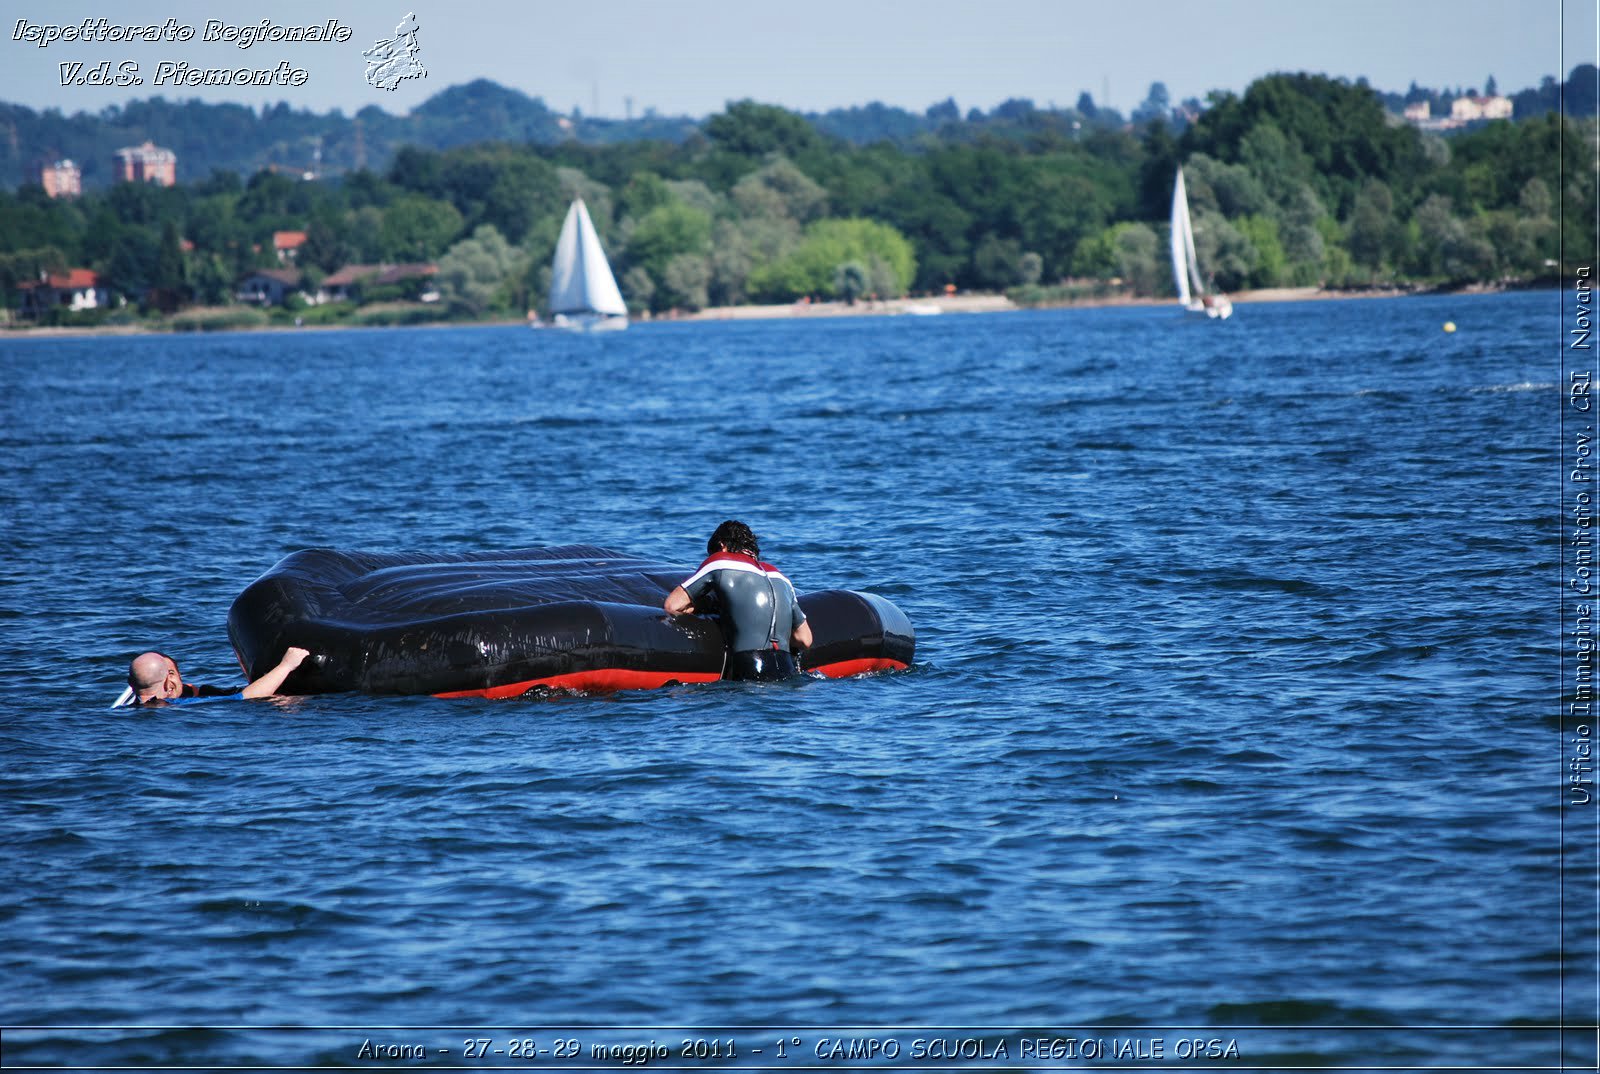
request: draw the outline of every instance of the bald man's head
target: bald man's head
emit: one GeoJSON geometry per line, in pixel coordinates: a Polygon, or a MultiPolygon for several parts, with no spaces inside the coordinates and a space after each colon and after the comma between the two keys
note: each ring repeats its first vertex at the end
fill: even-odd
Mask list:
{"type": "Polygon", "coordinates": [[[169,669],[169,663],[165,656],[157,652],[147,652],[137,657],[131,662],[128,679],[129,685],[141,690],[157,685],[165,679],[169,669]]]}
{"type": "Polygon", "coordinates": [[[159,696],[177,696],[175,691],[169,694],[167,687],[171,679],[176,679],[176,665],[170,658],[161,653],[152,651],[140,655],[131,662],[127,682],[138,694],[140,702],[159,696]]]}

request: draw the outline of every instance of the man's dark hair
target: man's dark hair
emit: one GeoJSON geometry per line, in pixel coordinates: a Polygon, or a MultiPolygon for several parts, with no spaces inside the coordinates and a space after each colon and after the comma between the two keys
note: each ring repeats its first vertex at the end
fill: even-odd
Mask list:
{"type": "Polygon", "coordinates": [[[717,527],[708,542],[707,549],[708,554],[715,554],[721,545],[735,552],[742,552],[759,559],[760,551],[756,536],[746,524],[733,520],[727,520],[717,527]]]}

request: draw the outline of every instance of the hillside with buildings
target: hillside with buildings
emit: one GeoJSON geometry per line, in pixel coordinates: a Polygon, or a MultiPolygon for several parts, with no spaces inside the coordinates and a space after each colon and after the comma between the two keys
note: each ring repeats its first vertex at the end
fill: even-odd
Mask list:
{"type": "MultiPolygon", "coordinates": [[[[13,188],[36,181],[55,197],[106,187],[146,168],[153,182],[169,174],[194,182],[220,169],[247,176],[265,169],[303,178],[326,178],[362,170],[383,171],[404,146],[444,150],[481,142],[602,147],[626,142],[659,141],[677,145],[703,135],[705,120],[644,114],[620,119],[556,113],[541,100],[483,79],[439,92],[402,117],[369,106],[350,118],[337,111],[321,115],[280,105],[256,111],[240,105],[148,99],[91,113],[62,114],[0,103],[0,186],[13,188]]],[[[1160,82],[1126,115],[1081,94],[1073,107],[1039,106],[1027,99],[1010,99],[989,110],[961,110],[953,99],[917,112],[878,103],[805,115],[820,133],[860,146],[886,141],[904,147],[1049,132],[1080,136],[1160,120],[1178,134],[1205,109],[1198,99],[1170,102],[1165,87],[1160,82]]],[[[1594,112],[1594,95],[1564,90],[1594,84],[1594,67],[1576,67],[1565,84],[1548,77],[1539,86],[1501,96],[1489,77],[1483,90],[1429,90],[1412,85],[1406,93],[1378,93],[1387,109],[1429,131],[1450,132],[1493,119],[1525,119],[1562,108],[1575,119],[1594,112]]]]}
{"type": "Polygon", "coordinates": [[[224,168],[190,179],[183,149],[153,140],[117,145],[98,162],[116,181],[97,189],[86,181],[90,162],[56,158],[15,191],[0,191],[0,299],[26,323],[86,323],[168,316],[197,306],[312,322],[517,316],[543,301],[557,229],[571,199],[585,199],[630,306],[641,315],[750,303],[972,291],[1008,292],[1019,302],[1163,296],[1172,287],[1164,250],[1174,171],[1183,163],[1200,253],[1218,289],[1430,287],[1552,279],[1562,250],[1586,250],[1582,223],[1595,217],[1595,121],[1547,112],[1504,120],[1506,97],[1465,93],[1452,97],[1450,115],[1396,115],[1369,86],[1300,73],[1261,78],[1242,93],[1168,106],[1155,86],[1137,124],[1116,116],[1041,110],[1017,101],[975,118],[941,106],[938,135],[859,145],[826,132],[819,120],[746,100],[704,120],[686,141],[524,142],[399,148],[387,167],[327,175],[268,166],[245,178],[224,168]]]}

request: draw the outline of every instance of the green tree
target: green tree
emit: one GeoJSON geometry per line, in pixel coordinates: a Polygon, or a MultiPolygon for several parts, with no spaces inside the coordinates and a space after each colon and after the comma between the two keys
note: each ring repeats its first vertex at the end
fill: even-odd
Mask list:
{"type": "Polygon", "coordinates": [[[1014,238],[1002,238],[990,232],[978,244],[973,254],[973,266],[975,278],[980,287],[995,290],[1003,290],[1022,282],[1021,262],[1023,255],[1021,244],[1014,238]]]}
{"type": "Polygon", "coordinates": [[[192,259],[189,275],[190,283],[195,300],[205,305],[218,305],[226,303],[232,295],[236,275],[224,259],[218,254],[201,254],[192,259]]]}
{"type": "Polygon", "coordinates": [[[1248,286],[1261,264],[1261,256],[1255,245],[1228,220],[1220,215],[1202,210],[1194,214],[1195,243],[1199,263],[1210,276],[1214,286],[1223,291],[1234,291],[1248,286]]]}
{"type": "Polygon", "coordinates": [[[710,302],[717,305],[739,304],[747,300],[747,278],[757,265],[772,265],[782,261],[797,248],[801,240],[801,229],[795,221],[787,217],[720,220],[715,223],[710,255],[711,278],[707,285],[710,302]]]}
{"type": "Polygon", "coordinates": [[[783,217],[805,225],[821,215],[827,203],[827,192],[785,157],[775,156],[764,165],[740,179],[732,189],[732,198],[740,213],[748,217],[783,217]]]}
{"type": "Polygon", "coordinates": [[[1529,276],[1538,277],[1549,275],[1557,257],[1556,240],[1557,228],[1552,216],[1553,199],[1548,187],[1542,179],[1533,176],[1524,185],[1519,198],[1520,213],[1517,219],[1516,247],[1518,251],[1518,268],[1529,276]]]}
{"type": "Polygon", "coordinates": [[[1372,180],[1365,185],[1356,199],[1348,223],[1348,250],[1356,264],[1366,270],[1375,278],[1389,270],[1398,252],[1400,237],[1391,194],[1387,185],[1378,180],[1372,180]]]}
{"type": "Polygon", "coordinates": [[[1136,293],[1147,295],[1161,293],[1164,285],[1170,289],[1169,267],[1162,247],[1154,230],[1146,224],[1138,222],[1125,222],[1114,227],[1109,236],[1110,254],[1114,262],[1116,275],[1132,287],[1136,293]]]}
{"type": "Polygon", "coordinates": [[[1245,133],[1240,142],[1239,163],[1259,186],[1266,200],[1280,207],[1286,207],[1298,196],[1301,189],[1313,183],[1314,177],[1311,160],[1299,146],[1293,142],[1268,118],[1262,118],[1245,133]]]}
{"type": "MultiPolygon", "coordinates": [[[[255,174],[248,182],[239,202],[239,212],[242,217],[257,224],[263,232],[292,229],[308,214],[312,192],[304,188],[309,184],[304,184],[273,171],[262,171],[255,174]]],[[[148,184],[118,184],[117,191],[143,189],[148,188],[148,184]]]]}
{"type": "Polygon", "coordinates": [[[685,253],[674,256],[666,265],[662,274],[662,285],[656,300],[668,306],[692,310],[704,308],[708,303],[707,286],[711,275],[707,257],[698,254],[685,253]]]}
{"type": "Polygon", "coordinates": [[[725,200],[700,179],[668,180],[666,185],[673,200],[705,214],[708,218],[715,218],[725,211],[725,200]]]}
{"type": "Polygon", "coordinates": [[[158,242],[145,228],[127,227],[118,230],[110,254],[101,271],[111,282],[114,289],[125,295],[140,295],[151,285],[155,275],[158,242]]]}
{"type": "Polygon", "coordinates": [[[299,250],[298,261],[304,269],[316,268],[326,273],[335,271],[354,260],[354,246],[344,237],[342,224],[337,218],[321,214],[308,225],[306,240],[299,250]]]}
{"type": "Polygon", "coordinates": [[[620,194],[620,209],[624,214],[640,220],[654,210],[670,204],[674,199],[665,181],[654,172],[643,171],[632,176],[620,194]]]}
{"type": "Polygon", "coordinates": [[[821,150],[824,140],[803,117],[776,106],[760,104],[747,99],[729,104],[723,113],[710,117],[704,127],[706,135],[717,148],[728,153],[749,158],[762,158],[771,153],[778,153],[791,159],[821,150]]]}
{"type": "Polygon", "coordinates": [[[464,221],[458,210],[452,204],[413,194],[399,197],[383,211],[379,241],[385,260],[404,262],[428,261],[439,257],[462,232],[464,221]]]}
{"type": "Polygon", "coordinates": [[[1252,82],[1241,99],[1229,94],[1214,94],[1206,112],[1185,133],[1182,144],[1190,153],[1203,152],[1229,163],[1242,162],[1246,138],[1263,122],[1273,123],[1296,154],[1303,154],[1320,200],[1346,214],[1358,188],[1371,177],[1408,189],[1427,171],[1420,135],[1410,124],[1391,125],[1381,99],[1371,88],[1324,76],[1305,74],[1275,74],[1252,82]]]}
{"type": "Polygon", "coordinates": [[[712,222],[706,213],[676,202],[668,202],[651,210],[637,224],[627,244],[626,259],[629,264],[644,267],[656,280],[659,286],[665,283],[664,275],[667,264],[680,255],[704,256],[708,251],[712,222]]]}
{"type": "Polygon", "coordinates": [[[1142,158],[1139,165],[1137,181],[1138,198],[1137,211],[1140,218],[1151,220],[1163,218],[1168,211],[1180,158],[1179,147],[1166,122],[1153,120],[1145,125],[1142,158]]]}
{"type": "Polygon", "coordinates": [[[902,203],[892,208],[884,221],[908,238],[916,251],[915,258],[921,269],[914,283],[921,290],[935,290],[962,277],[969,262],[970,248],[967,232],[972,225],[973,215],[949,196],[914,187],[902,203]]]}
{"type": "Polygon", "coordinates": [[[840,264],[835,268],[832,289],[834,295],[853,306],[858,298],[866,292],[869,284],[868,271],[860,262],[852,261],[840,264]]]}
{"type": "Polygon", "coordinates": [[[473,221],[494,225],[510,243],[519,243],[526,237],[535,221],[565,209],[554,167],[543,161],[520,154],[501,161],[498,173],[473,221]]]}
{"type": "Polygon", "coordinates": [[[653,297],[656,289],[655,284],[648,271],[640,266],[634,266],[624,273],[620,287],[631,313],[638,313],[651,309],[653,297]]]}
{"type": "Polygon", "coordinates": [[[1164,83],[1158,81],[1152,83],[1145,99],[1133,112],[1131,117],[1134,123],[1141,124],[1155,121],[1166,122],[1170,111],[1170,99],[1168,89],[1164,83]]]}
{"type": "Polygon", "coordinates": [[[1455,215],[1450,199],[1440,195],[1431,195],[1418,209],[1414,217],[1417,230],[1416,258],[1418,268],[1423,274],[1455,281],[1462,281],[1479,278],[1493,269],[1494,251],[1485,240],[1471,233],[1464,222],[1455,215]]]}
{"type": "Polygon", "coordinates": [[[432,160],[412,154],[409,159],[415,163],[416,173],[403,173],[398,165],[390,172],[391,180],[409,190],[437,200],[449,200],[470,229],[489,223],[513,244],[523,241],[536,220],[565,210],[555,166],[523,149],[501,145],[455,149],[432,160]]]}
{"type": "Polygon", "coordinates": [[[1212,210],[1230,218],[1272,212],[1273,204],[1260,182],[1250,170],[1242,165],[1228,164],[1204,154],[1195,154],[1184,167],[1188,200],[1192,211],[1212,210]]]}
{"type": "Polygon", "coordinates": [[[383,239],[384,213],[382,209],[369,205],[355,210],[349,214],[348,225],[344,230],[342,245],[328,252],[339,255],[328,261],[322,260],[323,255],[319,249],[318,265],[335,269],[347,258],[361,264],[372,264],[384,261],[388,253],[383,239]]]}
{"type": "Polygon", "coordinates": [[[1243,218],[1236,222],[1237,232],[1254,247],[1254,267],[1247,282],[1252,286],[1265,287],[1277,286],[1286,281],[1288,261],[1280,239],[1277,222],[1269,216],[1257,215],[1243,218]]]}
{"type": "Polygon", "coordinates": [[[1108,280],[1119,275],[1119,269],[1116,250],[1116,227],[1109,227],[1077,245],[1070,268],[1070,275],[1108,280]]]}
{"type": "MultiPolygon", "coordinates": [[[[1079,244],[1102,230],[1127,206],[1120,206],[1108,190],[1108,184],[1123,181],[1091,165],[1080,152],[1047,156],[1029,168],[1015,205],[1015,223],[1001,213],[991,234],[1017,243],[1021,250],[1032,250],[1042,258],[1041,270],[1065,276],[1079,244]]],[[[974,251],[973,266],[982,275],[978,253],[974,251]]]]}
{"type": "Polygon", "coordinates": [[[88,237],[88,221],[84,209],[73,203],[47,197],[38,184],[28,184],[13,194],[0,190],[0,252],[13,252],[50,247],[75,252],[88,237]]]}
{"type": "Polygon", "coordinates": [[[748,277],[749,292],[765,300],[784,301],[807,295],[832,295],[838,266],[851,262],[859,263],[884,286],[882,297],[902,296],[916,272],[916,259],[911,245],[897,230],[885,224],[865,219],[824,219],[811,224],[795,251],[778,263],[759,266],[748,277]]]}
{"type": "Polygon", "coordinates": [[[481,225],[470,237],[454,244],[440,261],[437,279],[440,292],[454,310],[477,316],[504,305],[508,297],[505,292],[506,285],[516,271],[518,262],[516,251],[492,225],[481,225]]]}
{"type": "Polygon", "coordinates": [[[182,296],[186,285],[182,252],[177,224],[169,218],[163,224],[151,280],[152,286],[169,294],[174,302],[182,296]]]}
{"type": "Polygon", "coordinates": [[[1288,195],[1278,215],[1280,236],[1285,264],[1283,278],[1288,282],[1304,286],[1317,283],[1323,278],[1326,246],[1319,224],[1326,216],[1318,199],[1309,186],[1302,185],[1288,195]]]}

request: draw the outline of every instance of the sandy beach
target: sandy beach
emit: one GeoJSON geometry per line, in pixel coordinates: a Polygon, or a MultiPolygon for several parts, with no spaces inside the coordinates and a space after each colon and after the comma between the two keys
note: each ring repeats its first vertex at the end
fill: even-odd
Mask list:
{"type": "MultiPolygon", "coordinates": [[[[918,316],[1007,312],[1025,309],[1069,308],[1160,307],[1174,304],[1170,297],[1099,296],[1034,306],[1019,306],[1003,294],[966,293],[847,303],[831,301],[713,307],[693,312],[665,314],[638,320],[673,321],[718,321],[873,316],[918,316]]],[[[1228,296],[1235,305],[1270,302],[1288,302],[1382,298],[1434,293],[1465,295],[1496,293],[1508,289],[1500,285],[1478,284],[1445,292],[1423,288],[1378,288],[1358,290],[1336,290],[1317,287],[1273,288],[1235,292],[1228,296]]],[[[136,324],[92,327],[36,327],[12,325],[0,326],[0,338],[139,335],[172,331],[159,326],[136,324]]],[[[274,324],[219,331],[287,332],[336,330],[355,326],[334,324],[301,326],[274,324]]],[[[442,321],[420,324],[359,327],[449,328],[469,324],[517,325],[525,322],[510,320],[472,322],[442,321]]]]}
{"type": "MultiPolygon", "coordinates": [[[[1091,308],[1171,305],[1175,300],[1169,297],[1099,296],[1035,306],[1019,306],[1003,294],[966,294],[902,298],[884,301],[859,301],[853,305],[840,302],[798,302],[781,304],[716,307],[660,319],[693,320],[735,320],[857,316],[924,315],[1003,312],[1029,308],[1091,308]]],[[[1235,304],[1275,302],[1395,297],[1422,292],[1400,288],[1384,288],[1365,290],[1331,290],[1313,286],[1293,288],[1272,288],[1238,292],[1228,295],[1235,304]]],[[[1492,292],[1499,287],[1474,287],[1456,293],[1492,292]]]]}

